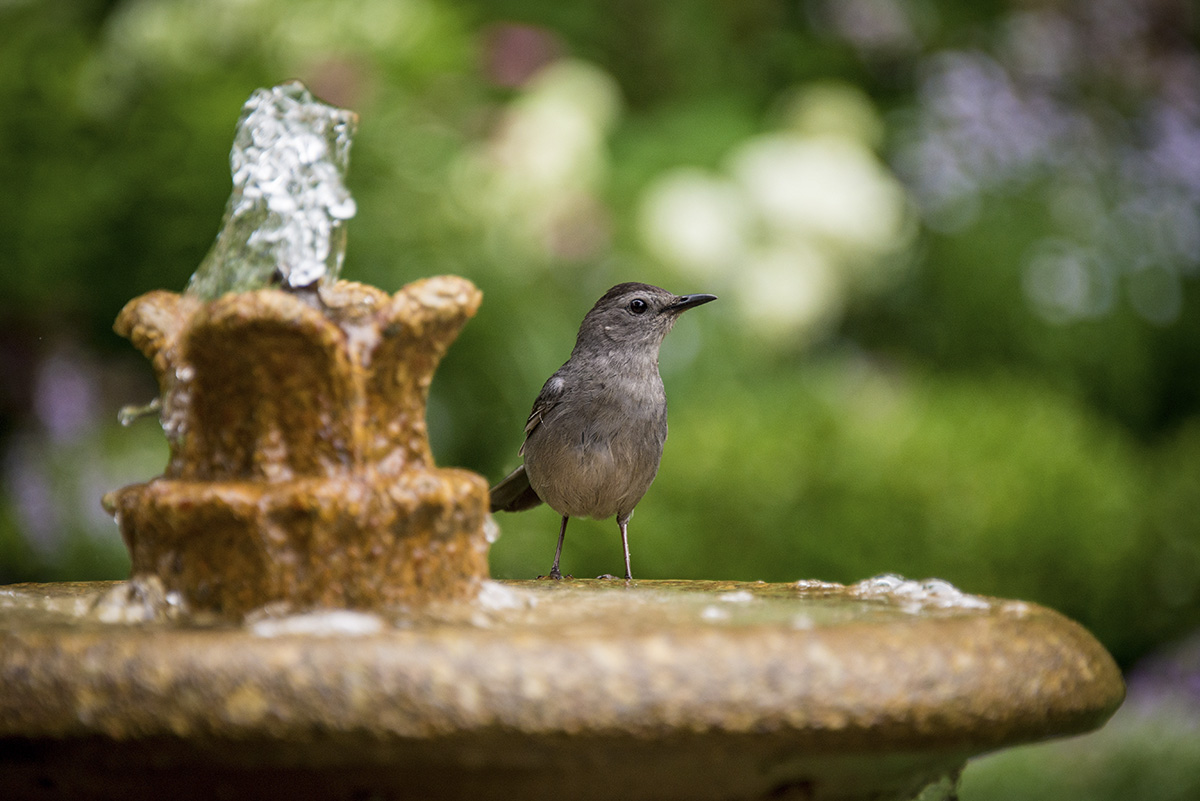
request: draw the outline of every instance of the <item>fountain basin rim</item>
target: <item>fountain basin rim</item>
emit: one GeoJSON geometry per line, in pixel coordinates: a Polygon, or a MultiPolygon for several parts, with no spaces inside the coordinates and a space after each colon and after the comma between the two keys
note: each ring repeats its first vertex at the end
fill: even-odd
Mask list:
{"type": "MultiPolygon", "coordinates": [[[[1123,700],[1124,686],[1117,666],[1092,635],[1064,616],[1036,605],[936,611],[929,615],[887,615],[798,628],[777,622],[674,622],[634,612],[614,623],[613,610],[664,603],[656,595],[678,583],[649,581],[622,587],[586,583],[506,582],[499,585],[537,600],[531,609],[493,612],[471,622],[428,623],[357,636],[258,635],[252,627],[71,624],[42,613],[22,622],[11,587],[0,601],[0,737],[64,738],[96,736],[121,740],[158,737],[294,740],[322,732],[324,737],[397,741],[515,737],[669,738],[684,733],[738,738],[771,735],[805,749],[878,752],[951,747],[971,753],[1094,729],[1107,720],[1123,700]]],[[[811,607],[815,599],[804,592],[783,601],[791,585],[719,583],[708,587],[706,601],[745,592],[765,602],[811,607]]]]}

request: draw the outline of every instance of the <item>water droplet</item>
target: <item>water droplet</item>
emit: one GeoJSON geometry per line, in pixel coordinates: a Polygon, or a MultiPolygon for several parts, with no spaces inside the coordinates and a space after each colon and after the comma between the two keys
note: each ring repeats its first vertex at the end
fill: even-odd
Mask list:
{"type": "Polygon", "coordinates": [[[158,414],[161,408],[161,400],[156,398],[149,403],[141,406],[129,405],[123,407],[119,410],[118,419],[122,426],[127,427],[140,418],[158,414]]]}
{"type": "Polygon", "coordinates": [[[497,541],[501,533],[500,526],[490,514],[484,521],[483,531],[486,541],[490,544],[497,541]]]}

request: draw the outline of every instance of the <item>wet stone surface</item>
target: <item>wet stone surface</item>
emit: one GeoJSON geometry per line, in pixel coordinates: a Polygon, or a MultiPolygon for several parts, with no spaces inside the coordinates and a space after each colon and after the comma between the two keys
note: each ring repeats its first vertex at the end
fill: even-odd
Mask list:
{"type": "Polygon", "coordinates": [[[238,626],[217,618],[172,622],[143,612],[164,607],[123,583],[0,587],[0,739],[16,748],[0,767],[17,788],[54,774],[60,782],[106,775],[127,790],[156,770],[209,777],[184,792],[240,794],[270,775],[278,779],[269,794],[328,781],[331,798],[369,791],[384,797],[498,797],[625,798],[912,798],[977,752],[1097,728],[1124,697],[1121,675],[1103,648],[1079,625],[1036,605],[964,595],[943,582],[922,584],[886,577],[854,585],[639,581],[484,582],[476,600],[430,605],[418,613],[400,606],[365,611],[319,610],[297,615],[266,608],[238,626]]]}

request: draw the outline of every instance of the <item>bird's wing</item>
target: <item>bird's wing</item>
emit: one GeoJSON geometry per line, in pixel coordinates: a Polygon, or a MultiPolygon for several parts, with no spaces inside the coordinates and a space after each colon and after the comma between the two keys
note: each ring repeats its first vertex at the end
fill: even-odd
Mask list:
{"type": "MultiPolygon", "coordinates": [[[[532,488],[525,470],[525,466],[521,465],[490,490],[490,503],[491,511],[521,511],[539,505],[543,501],[532,488]]],[[[535,401],[525,427],[525,441],[542,424],[543,420],[560,401],[564,394],[565,382],[557,373],[548,379],[535,401]]],[[[524,442],[519,453],[524,455],[524,442]]]]}
{"type": "MultiPolygon", "coordinates": [[[[526,442],[554,407],[558,405],[564,394],[565,382],[563,378],[556,373],[546,382],[534,403],[524,429],[526,442]]],[[[522,456],[524,452],[524,442],[519,452],[522,456]]]]}

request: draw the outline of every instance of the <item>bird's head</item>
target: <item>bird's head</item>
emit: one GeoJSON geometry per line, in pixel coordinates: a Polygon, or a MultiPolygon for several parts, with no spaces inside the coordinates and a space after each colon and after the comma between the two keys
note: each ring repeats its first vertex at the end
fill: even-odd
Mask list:
{"type": "Polygon", "coordinates": [[[715,295],[705,294],[676,295],[661,288],[643,283],[624,283],[613,287],[601,297],[585,317],[579,331],[576,349],[596,347],[609,348],[614,345],[627,348],[657,348],[683,311],[717,299],[715,295]]]}

